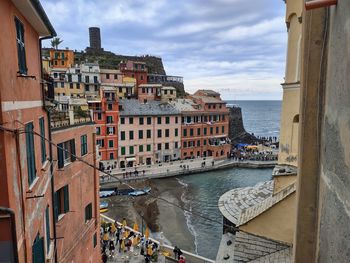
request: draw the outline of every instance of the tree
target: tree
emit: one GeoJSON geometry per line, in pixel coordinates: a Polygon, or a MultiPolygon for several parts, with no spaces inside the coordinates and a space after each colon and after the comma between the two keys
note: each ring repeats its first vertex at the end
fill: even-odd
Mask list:
{"type": "Polygon", "coordinates": [[[60,37],[56,37],[51,40],[51,44],[52,48],[58,49],[58,46],[64,41],[59,38],[60,37]]]}

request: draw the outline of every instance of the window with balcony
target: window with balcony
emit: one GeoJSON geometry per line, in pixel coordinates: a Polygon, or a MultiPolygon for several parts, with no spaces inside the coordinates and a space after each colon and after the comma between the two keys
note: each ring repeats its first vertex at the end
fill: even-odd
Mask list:
{"type": "Polygon", "coordinates": [[[26,55],[25,47],[24,34],[24,26],[22,22],[16,17],[15,16],[16,35],[17,50],[18,68],[19,68],[18,73],[26,75],[27,74],[26,55]]]}

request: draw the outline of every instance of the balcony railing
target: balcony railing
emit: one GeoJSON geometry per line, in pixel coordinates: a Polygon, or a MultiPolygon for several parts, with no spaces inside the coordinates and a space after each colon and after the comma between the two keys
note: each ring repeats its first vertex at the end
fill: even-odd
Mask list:
{"type": "Polygon", "coordinates": [[[52,128],[56,128],[67,127],[79,124],[87,123],[91,123],[92,119],[89,111],[85,111],[75,112],[72,111],[68,112],[57,111],[52,113],[51,118],[51,126],[52,128]]]}

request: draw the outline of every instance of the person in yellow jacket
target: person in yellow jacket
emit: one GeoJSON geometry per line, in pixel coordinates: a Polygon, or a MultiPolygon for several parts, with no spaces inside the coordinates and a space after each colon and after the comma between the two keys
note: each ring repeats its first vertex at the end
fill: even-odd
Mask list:
{"type": "Polygon", "coordinates": [[[152,245],[149,245],[147,248],[147,255],[152,256],[153,254],[153,249],[152,245]]]}

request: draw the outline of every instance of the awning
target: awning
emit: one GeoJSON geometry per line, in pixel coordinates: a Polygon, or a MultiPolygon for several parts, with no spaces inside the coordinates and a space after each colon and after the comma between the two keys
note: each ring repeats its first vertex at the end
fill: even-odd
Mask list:
{"type": "Polygon", "coordinates": [[[132,161],[136,161],[136,158],[134,157],[130,157],[132,158],[126,158],[127,163],[128,162],[132,161]]]}

